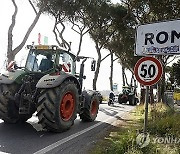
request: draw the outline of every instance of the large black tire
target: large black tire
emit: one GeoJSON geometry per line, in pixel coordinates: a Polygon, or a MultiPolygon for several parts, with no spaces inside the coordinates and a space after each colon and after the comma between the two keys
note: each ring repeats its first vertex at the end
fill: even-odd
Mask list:
{"type": "Polygon", "coordinates": [[[123,98],[123,95],[125,94],[119,94],[118,99],[119,104],[126,103],[127,103],[128,99],[127,101],[127,98],[123,98]]]}
{"type": "Polygon", "coordinates": [[[15,93],[18,91],[19,87],[19,85],[15,84],[6,85],[8,84],[1,84],[0,87],[0,118],[6,123],[11,123],[11,124],[20,122],[24,122],[28,120],[32,115],[34,111],[34,110],[31,109],[31,113],[27,115],[20,115],[19,112],[19,107],[17,103],[12,99],[10,98],[14,98],[15,93]]]}
{"type": "Polygon", "coordinates": [[[42,91],[38,100],[37,111],[37,115],[39,119],[39,124],[41,124],[43,128],[53,132],[62,132],[67,130],[74,124],[74,120],[76,119],[77,112],[77,108],[79,104],[79,96],[77,86],[73,81],[64,81],[60,86],[55,88],[42,90],[42,91]]]}
{"type": "Polygon", "coordinates": [[[137,105],[138,102],[139,104],[139,100],[136,96],[135,98],[135,104],[133,105],[137,105]]]}
{"type": "Polygon", "coordinates": [[[136,99],[134,95],[130,95],[132,96],[129,96],[129,105],[136,105],[136,99]]]}
{"type": "Polygon", "coordinates": [[[82,107],[79,115],[81,120],[84,122],[91,122],[95,120],[97,116],[99,108],[99,104],[100,104],[98,96],[97,97],[96,93],[90,92],[89,93],[84,91],[83,94],[85,99],[84,102],[83,107],[82,107]]]}
{"type": "Polygon", "coordinates": [[[118,100],[119,104],[122,104],[122,98],[121,100],[122,95],[120,94],[119,93],[118,100]]]}

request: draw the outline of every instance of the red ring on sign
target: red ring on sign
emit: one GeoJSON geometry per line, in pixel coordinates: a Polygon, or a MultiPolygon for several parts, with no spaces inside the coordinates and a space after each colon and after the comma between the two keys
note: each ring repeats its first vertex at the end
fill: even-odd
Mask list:
{"type": "Polygon", "coordinates": [[[134,69],[134,73],[136,78],[138,82],[142,84],[142,85],[149,86],[156,84],[160,79],[162,75],[163,71],[163,68],[161,62],[157,59],[153,57],[144,57],[140,59],[139,59],[135,65],[134,69]],[[148,61],[146,60],[152,61],[157,65],[158,69],[158,73],[155,79],[151,81],[147,82],[141,79],[138,74],[138,68],[141,63],[145,61],[148,61]]]}

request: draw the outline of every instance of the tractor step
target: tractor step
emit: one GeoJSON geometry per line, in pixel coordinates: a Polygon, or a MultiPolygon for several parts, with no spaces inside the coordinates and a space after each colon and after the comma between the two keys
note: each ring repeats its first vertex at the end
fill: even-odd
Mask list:
{"type": "Polygon", "coordinates": [[[26,95],[22,96],[21,97],[21,98],[19,106],[19,114],[29,114],[30,112],[30,103],[32,102],[28,101],[28,98],[30,98],[26,95]]]}
{"type": "Polygon", "coordinates": [[[19,114],[29,114],[29,109],[28,109],[25,107],[20,107],[19,110],[19,114]]]}

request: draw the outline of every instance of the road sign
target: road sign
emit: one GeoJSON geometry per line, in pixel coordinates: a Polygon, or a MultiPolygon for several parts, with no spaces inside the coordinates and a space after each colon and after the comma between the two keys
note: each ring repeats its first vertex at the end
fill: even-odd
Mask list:
{"type": "Polygon", "coordinates": [[[156,84],[158,82],[162,75],[163,71],[162,65],[158,59],[151,57],[145,57],[138,60],[138,61],[135,66],[134,69],[134,73],[136,78],[138,82],[142,84],[142,85],[149,86],[156,84]]]}
{"type": "Polygon", "coordinates": [[[138,55],[142,56],[149,55],[169,55],[180,54],[180,20],[172,20],[170,21],[153,23],[149,24],[141,25],[137,27],[136,36],[136,49],[135,54],[138,55]]]}
{"type": "Polygon", "coordinates": [[[119,84],[115,83],[113,85],[113,91],[117,91],[118,89],[118,85],[119,84]]]}

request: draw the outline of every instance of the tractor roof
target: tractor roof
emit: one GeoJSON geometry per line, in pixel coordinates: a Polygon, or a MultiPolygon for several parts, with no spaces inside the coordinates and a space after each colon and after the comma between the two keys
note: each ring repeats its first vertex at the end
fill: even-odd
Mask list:
{"type": "Polygon", "coordinates": [[[58,47],[57,45],[27,45],[27,49],[42,50],[48,50],[55,51],[53,52],[60,50],[58,51],[63,51],[73,56],[73,57],[77,57],[76,56],[75,54],[70,52],[66,49],[62,47],[58,47]]]}

